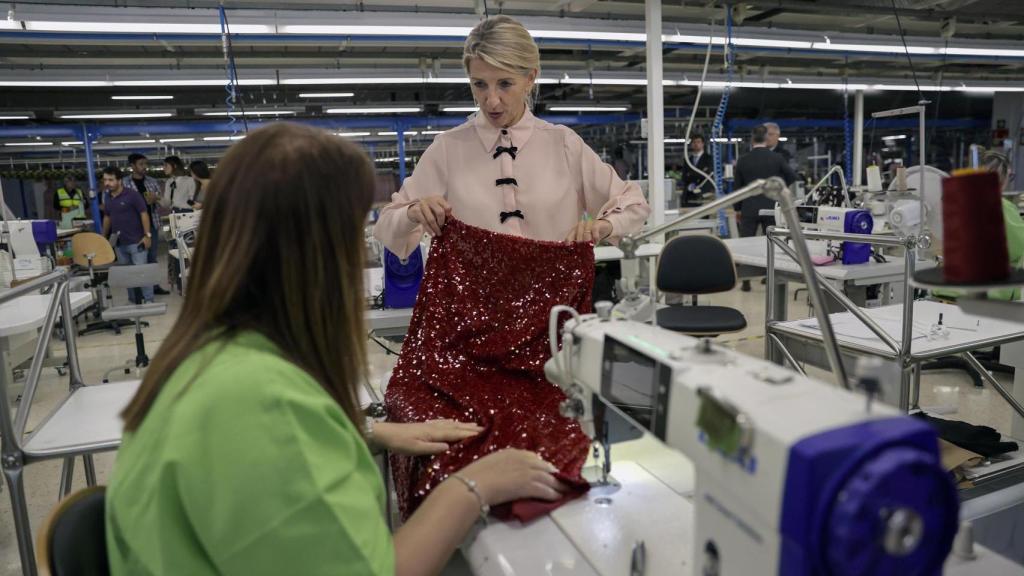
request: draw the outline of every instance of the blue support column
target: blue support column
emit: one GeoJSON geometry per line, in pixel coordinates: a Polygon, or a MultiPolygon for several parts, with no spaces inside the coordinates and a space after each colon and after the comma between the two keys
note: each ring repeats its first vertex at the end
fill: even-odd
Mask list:
{"type": "Polygon", "coordinates": [[[406,123],[398,120],[396,128],[398,141],[398,153],[399,181],[399,187],[403,184],[406,177],[405,148],[405,143],[404,139],[406,123]]]}
{"type": "Polygon", "coordinates": [[[99,206],[100,200],[100,195],[99,191],[95,190],[96,180],[96,171],[93,158],[91,135],[87,126],[82,125],[80,132],[80,137],[83,142],[90,200],[93,219],[96,232],[102,234],[103,230],[99,206]]]}

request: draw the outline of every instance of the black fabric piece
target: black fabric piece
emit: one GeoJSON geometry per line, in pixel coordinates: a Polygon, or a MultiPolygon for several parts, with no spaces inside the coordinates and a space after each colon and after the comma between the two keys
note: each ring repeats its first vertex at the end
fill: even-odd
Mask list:
{"type": "Polygon", "coordinates": [[[987,458],[1016,451],[1019,447],[1016,442],[1004,441],[998,431],[990,427],[973,425],[965,422],[933,417],[921,411],[913,415],[924,420],[933,427],[941,438],[957,446],[978,454],[987,458]]]}
{"type": "Polygon", "coordinates": [[[515,217],[520,219],[525,220],[525,218],[521,210],[517,210],[509,212],[500,212],[500,220],[502,224],[506,222],[509,218],[515,217]]]}
{"type": "Polygon", "coordinates": [[[502,178],[496,180],[495,184],[498,186],[509,184],[514,186],[518,186],[517,180],[514,178],[502,178]]]}
{"type": "Polygon", "coordinates": [[[514,146],[506,147],[498,145],[492,157],[496,159],[503,153],[507,153],[511,156],[514,161],[518,148],[514,146]]]}

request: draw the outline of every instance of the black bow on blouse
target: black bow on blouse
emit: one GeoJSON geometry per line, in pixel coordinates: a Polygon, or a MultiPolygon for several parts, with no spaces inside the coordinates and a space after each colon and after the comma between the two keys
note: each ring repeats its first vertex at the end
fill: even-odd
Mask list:
{"type": "Polygon", "coordinates": [[[495,185],[498,186],[509,184],[509,185],[518,186],[517,180],[514,178],[502,178],[496,180],[495,185]]]}
{"type": "Polygon", "coordinates": [[[503,225],[509,218],[515,217],[520,219],[525,220],[525,218],[521,210],[516,210],[509,212],[500,212],[500,220],[503,225]]]}
{"type": "Polygon", "coordinates": [[[514,161],[518,148],[514,146],[506,147],[498,145],[493,155],[493,158],[496,159],[503,153],[507,153],[511,156],[514,161]]]}

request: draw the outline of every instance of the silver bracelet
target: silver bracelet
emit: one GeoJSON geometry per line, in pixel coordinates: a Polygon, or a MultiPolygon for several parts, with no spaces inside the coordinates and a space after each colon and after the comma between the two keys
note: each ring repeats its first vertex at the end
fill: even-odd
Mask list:
{"type": "Polygon", "coordinates": [[[474,480],[468,479],[457,473],[452,473],[449,477],[453,478],[464,484],[469,491],[476,497],[480,507],[480,518],[485,524],[490,510],[490,506],[484,502],[484,500],[477,487],[477,484],[474,480]]]}

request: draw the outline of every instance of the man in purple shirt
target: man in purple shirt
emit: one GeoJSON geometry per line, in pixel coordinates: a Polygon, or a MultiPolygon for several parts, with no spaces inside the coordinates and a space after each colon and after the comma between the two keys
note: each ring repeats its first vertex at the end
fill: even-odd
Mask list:
{"type": "MultiPolygon", "coordinates": [[[[116,250],[119,265],[142,265],[148,263],[148,251],[152,244],[151,225],[148,208],[141,194],[128,192],[123,185],[121,171],[115,167],[108,167],[103,170],[102,181],[104,189],[108,191],[103,205],[105,213],[103,223],[104,236],[108,237],[113,233],[117,233],[116,250]]],[[[143,301],[149,303],[154,302],[154,292],[152,287],[141,287],[143,301]]],[[[134,301],[133,290],[129,290],[129,296],[134,301]]]]}

